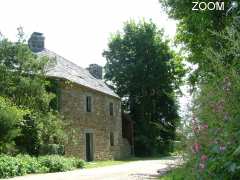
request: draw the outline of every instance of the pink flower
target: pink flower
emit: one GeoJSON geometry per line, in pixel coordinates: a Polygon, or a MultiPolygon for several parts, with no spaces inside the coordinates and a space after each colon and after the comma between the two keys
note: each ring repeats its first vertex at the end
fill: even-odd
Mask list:
{"type": "Polygon", "coordinates": [[[203,129],[207,129],[208,127],[207,123],[206,125],[205,123],[202,127],[203,129]]]}
{"type": "Polygon", "coordinates": [[[195,153],[199,152],[200,148],[200,144],[196,143],[193,145],[193,150],[195,153]]]}
{"type": "Polygon", "coordinates": [[[209,158],[205,155],[202,155],[201,157],[201,161],[203,161],[203,162],[207,160],[209,158]]]}
{"type": "Polygon", "coordinates": [[[204,169],[205,168],[205,164],[204,163],[200,163],[199,165],[200,169],[204,169]]]}

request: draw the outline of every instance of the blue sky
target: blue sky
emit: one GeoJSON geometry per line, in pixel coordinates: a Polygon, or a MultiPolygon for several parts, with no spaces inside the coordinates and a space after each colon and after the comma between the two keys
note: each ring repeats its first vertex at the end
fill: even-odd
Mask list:
{"type": "Polygon", "coordinates": [[[17,27],[22,26],[26,35],[27,39],[33,31],[36,31],[44,33],[46,39],[45,44],[46,48],[52,50],[79,65],[85,67],[92,63],[96,63],[101,65],[105,65],[105,60],[102,56],[103,50],[107,48],[107,44],[111,33],[113,33],[122,28],[124,22],[130,19],[138,20],[144,18],[147,20],[150,19],[160,27],[165,29],[166,35],[172,38],[175,34],[176,28],[176,22],[172,20],[168,19],[167,15],[162,11],[158,0],[84,0],[16,0],[1,0],[0,21],[0,30],[3,35],[12,40],[16,40],[17,27]]]}

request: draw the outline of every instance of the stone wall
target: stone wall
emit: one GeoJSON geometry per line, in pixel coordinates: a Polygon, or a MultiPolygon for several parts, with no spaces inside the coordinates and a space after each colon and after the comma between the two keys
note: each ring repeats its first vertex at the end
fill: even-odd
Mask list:
{"type": "Polygon", "coordinates": [[[68,137],[67,141],[65,145],[65,152],[67,156],[76,156],[86,160],[86,146],[85,133],[93,133],[93,160],[115,159],[119,159],[122,155],[121,151],[123,145],[126,145],[122,137],[122,131],[121,108],[121,103],[120,99],[116,98],[76,84],[72,83],[67,83],[63,81],[60,84],[60,112],[64,115],[66,123],[68,124],[66,130],[68,137]],[[91,96],[92,102],[92,112],[86,112],[86,96],[91,96]],[[110,132],[114,132],[114,146],[110,146],[110,132]],[[109,102],[113,103],[113,116],[110,115],[109,108],[109,102]]]}

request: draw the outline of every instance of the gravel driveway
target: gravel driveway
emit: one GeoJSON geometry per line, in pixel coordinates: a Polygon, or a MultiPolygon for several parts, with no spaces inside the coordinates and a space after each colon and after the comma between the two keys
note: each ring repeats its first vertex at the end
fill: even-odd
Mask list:
{"type": "Polygon", "coordinates": [[[180,157],[168,157],[160,160],[144,160],[131,162],[118,165],[109,166],[97,168],[87,169],[83,169],[72,171],[57,173],[53,173],[33,175],[29,175],[20,177],[16,177],[8,180],[137,180],[152,179],[156,179],[160,174],[165,172],[171,165],[175,165],[180,162],[180,157]]]}

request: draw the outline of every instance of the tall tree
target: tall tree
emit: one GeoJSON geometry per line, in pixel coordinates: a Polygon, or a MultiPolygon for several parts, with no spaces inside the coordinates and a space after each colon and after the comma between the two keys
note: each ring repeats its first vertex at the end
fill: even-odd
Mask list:
{"type": "Polygon", "coordinates": [[[137,155],[147,155],[167,151],[171,140],[175,139],[175,129],[178,122],[176,99],[174,91],[180,83],[180,78],[184,73],[181,62],[181,59],[169,49],[168,42],[163,40],[163,32],[157,29],[156,25],[151,22],[142,21],[136,24],[134,21],[130,21],[125,23],[122,34],[119,32],[113,35],[108,45],[109,49],[104,51],[103,55],[107,59],[107,63],[105,67],[106,72],[105,77],[111,84],[117,93],[122,97],[125,110],[129,110],[132,118],[136,122],[135,127],[135,151],[137,155]]]}
{"type": "MultiPolygon", "coordinates": [[[[179,21],[178,26],[176,39],[178,43],[184,44],[184,48],[188,53],[188,61],[199,66],[196,71],[191,77],[190,79],[193,84],[198,80],[204,79],[205,75],[213,70],[205,65],[208,58],[207,58],[203,51],[207,48],[213,48],[216,52],[223,47],[226,41],[222,39],[213,32],[220,32],[227,26],[232,23],[234,11],[233,11],[226,15],[227,10],[230,8],[230,2],[226,0],[220,1],[215,1],[220,3],[223,2],[224,4],[224,10],[216,10],[212,11],[208,10],[202,11],[192,11],[193,5],[194,5],[192,1],[186,0],[176,1],[178,0],[158,0],[162,5],[171,18],[173,18],[179,21]]],[[[208,4],[209,0],[204,0],[200,2],[207,2],[208,4]]]]}

